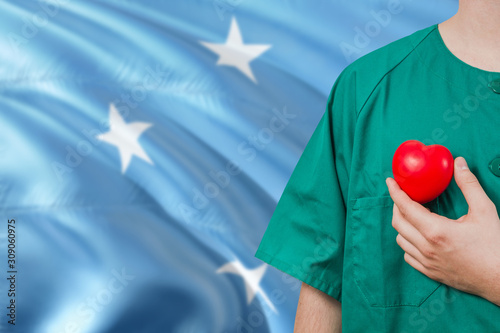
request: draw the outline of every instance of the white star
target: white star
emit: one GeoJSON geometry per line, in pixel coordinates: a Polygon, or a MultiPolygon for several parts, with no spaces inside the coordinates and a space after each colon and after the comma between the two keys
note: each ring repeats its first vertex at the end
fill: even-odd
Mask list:
{"type": "Polygon", "coordinates": [[[272,45],[262,44],[243,44],[241,33],[235,18],[233,16],[231,23],[229,34],[225,44],[217,44],[200,41],[201,44],[219,55],[217,65],[224,65],[233,66],[238,69],[255,83],[257,83],[249,64],[253,60],[269,49],[272,45]]]}
{"type": "Polygon", "coordinates": [[[264,300],[275,313],[277,313],[277,310],[264,292],[260,286],[260,282],[268,266],[265,264],[254,269],[248,269],[241,264],[237,259],[224,265],[219,268],[215,273],[230,273],[238,275],[242,277],[244,281],[246,289],[247,299],[247,304],[250,304],[254,297],[257,293],[261,295],[264,300]]]}
{"type": "Polygon", "coordinates": [[[114,105],[115,104],[110,104],[110,111],[109,115],[110,119],[110,129],[108,132],[98,135],[96,138],[100,140],[116,146],[118,149],[120,154],[122,165],[122,174],[125,173],[133,155],[134,155],[146,161],[151,164],[154,164],[139,144],[138,140],[142,133],[149,128],[153,124],[142,122],[135,122],[127,124],[121,116],[114,105]]]}

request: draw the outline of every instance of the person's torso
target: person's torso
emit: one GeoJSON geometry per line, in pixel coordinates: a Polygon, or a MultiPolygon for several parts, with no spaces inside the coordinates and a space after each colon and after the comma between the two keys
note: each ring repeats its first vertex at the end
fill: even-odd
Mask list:
{"type": "MultiPolygon", "coordinates": [[[[500,155],[500,95],[488,87],[489,83],[500,78],[500,73],[491,73],[469,66],[453,56],[445,47],[435,26],[416,32],[410,40],[417,45],[380,79],[359,113],[356,124],[348,193],[343,296],[343,330],[349,332],[500,332],[500,307],[480,297],[462,292],[430,279],[404,261],[404,252],[396,242],[397,232],[392,226],[393,201],[389,194],[385,181],[386,177],[393,177],[392,158],[399,145],[407,140],[418,140],[427,145],[440,144],[448,148],[454,157],[463,156],[491,200],[500,208],[500,171],[498,167],[500,155]]],[[[468,205],[453,178],[451,182],[441,195],[425,205],[438,214],[454,220],[467,213],[468,205]]],[[[363,84],[361,68],[355,84],[363,84]]],[[[383,57],[383,50],[377,55],[383,57]]]]}

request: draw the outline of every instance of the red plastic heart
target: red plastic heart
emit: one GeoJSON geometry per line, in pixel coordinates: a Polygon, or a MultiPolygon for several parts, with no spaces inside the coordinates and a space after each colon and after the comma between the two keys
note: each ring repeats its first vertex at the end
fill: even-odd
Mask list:
{"type": "Polygon", "coordinates": [[[397,148],[393,157],[392,168],[394,178],[402,190],[407,193],[410,198],[422,204],[431,201],[440,195],[448,186],[453,176],[454,159],[451,153],[446,147],[436,144],[427,146],[417,140],[407,140],[397,148]]]}

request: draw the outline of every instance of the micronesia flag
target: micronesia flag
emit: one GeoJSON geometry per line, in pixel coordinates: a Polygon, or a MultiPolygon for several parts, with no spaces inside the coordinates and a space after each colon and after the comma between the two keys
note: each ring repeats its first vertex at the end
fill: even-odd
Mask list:
{"type": "Polygon", "coordinates": [[[394,40],[452,16],[457,8],[457,0],[427,1],[396,0],[353,2],[344,1],[148,0],[52,1],[1,1],[0,10],[0,331],[25,333],[120,332],[292,332],[300,282],[257,260],[254,254],[278,200],[293,169],[325,109],[329,91],[340,71],[355,59],[394,40]]]}

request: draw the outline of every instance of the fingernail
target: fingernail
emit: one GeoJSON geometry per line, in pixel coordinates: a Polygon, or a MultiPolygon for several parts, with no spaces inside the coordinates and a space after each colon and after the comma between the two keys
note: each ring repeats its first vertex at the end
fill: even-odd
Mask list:
{"type": "Polygon", "coordinates": [[[468,167],[466,161],[463,157],[459,156],[461,157],[457,157],[455,161],[456,162],[456,166],[460,169],[465,170],[463,169],[468,169],[468,167]]]}

